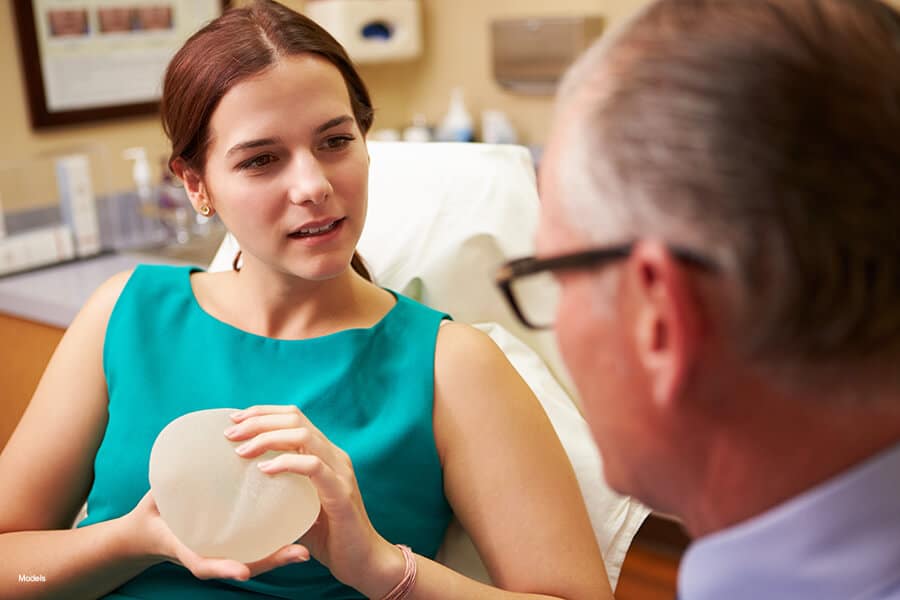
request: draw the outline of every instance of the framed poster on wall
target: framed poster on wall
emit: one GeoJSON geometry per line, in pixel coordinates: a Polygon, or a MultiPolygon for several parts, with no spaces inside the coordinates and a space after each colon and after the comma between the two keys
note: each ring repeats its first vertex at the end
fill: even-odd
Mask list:
{"type": "Polygon", "coordinates": [[[38,129],[155,112],[158,108],[163,74],[170,58],[190,35],[226,9],[227,0],[13,0],[19,47],[33,129],[38,129]]]}

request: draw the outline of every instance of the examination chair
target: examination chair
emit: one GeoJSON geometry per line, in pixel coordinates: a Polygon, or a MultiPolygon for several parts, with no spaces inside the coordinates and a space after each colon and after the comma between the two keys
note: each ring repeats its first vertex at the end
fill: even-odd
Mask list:
{"type": "MultiPolygon", "coordinates": [[[[524,147],[508,145],[368,142],[371,158],[367,223],[357,249],[379,285],[407,295],[486,332],[504,352],[542,403],[574,467],[611,583],[615,588],[628,547],[649,510],[635,500],[614,494],[603,480],[600,458],[583,417],[572,398],[572,389],[550,333],[529,331],[519,324],[494,285],[494,270],[507,259],[533,254],[539,204],[531,155],[524,147]]],[[[437,560],[479,581],[491,581],[469,537],[455,520],[448,530],[437,560]]],[[[209,270],[230,269],[238,248],[233,238],[226,236],[209,270]]]]}

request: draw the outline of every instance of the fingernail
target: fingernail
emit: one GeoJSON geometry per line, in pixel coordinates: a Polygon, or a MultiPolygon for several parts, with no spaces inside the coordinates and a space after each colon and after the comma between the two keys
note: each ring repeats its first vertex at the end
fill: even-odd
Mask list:
{"type": "Polygon", "coordinates": [[[230,437],[234,435],[237,431],[237,426],[233,426],[228,428],[223,432],[226,437],[230,437]]]}
{"type": "Polygon", "coordinates": [[[241,418],[244,414],[244,411],[238,411],[229,415],[229,417],[233,420],[241,418]]]}
{"type": "Polygon", "coordinates": [[[305,562],[309,560],[309,557],[304,555],[298,555],[293,557],[293,562],[305,562]]]}
{"type": "Polygon", "coordinates": [[[265,460],[267,461],[262,461],[258,463],[257,464],[258,468],[264,470],[272,466],[272,460],[265,460]]]}
{"type": "Polygon", "coordinates": [[[235,448],[235,452],[239,454],[243,454],[247,452],[250,448],[250,444],[246,443],[235,448]]]}

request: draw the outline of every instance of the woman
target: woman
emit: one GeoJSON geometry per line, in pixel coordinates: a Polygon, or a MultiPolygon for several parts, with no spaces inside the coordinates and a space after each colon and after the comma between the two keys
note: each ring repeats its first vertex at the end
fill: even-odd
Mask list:
{"type": "Polygon", "coordinates": [[[368,92],[341,47],[313,22],[273,2],[265,1],[229,12],[193,36],[173,59],[165,78],[162,106],[164,127],[174,146],[170,163],[200,214],[218,214],[242,246],[241,268],[223,274],[167,267],[143,267],[111,279],[94,294],[66,333],[0,463],[0,486],[9,491],[0,501],[0,551],[5,558],[0,594],[131,597],[245,598],[256,595],[313,598],[596,598],[610,595],[603,565],[570,464],[539,404],[496,346],[478,331],[372,283],[355,251],[366,214],[368,159],[364,137],[373,119],[368,92]],[[268,450],[287,451],[263,468],[266,473],[292,472],[310,476],[323,503],[320,518],[303,539],[252,565],[197,556],[178,541],[159,516],[146,480],[150,445],[165,424],[185,412],[222,406],[242,406],[225,436],[244,443],[238,453],[250,459],[268,450]],[[498,588],[477,583],[432,561],[452,512],[471,535],[498,588]],[[46,582],[30,589],[14,583],[17,572],[45,574],[46,582]],[[88,495],[88,517],[77,530],[64,530],[88,495]]]}

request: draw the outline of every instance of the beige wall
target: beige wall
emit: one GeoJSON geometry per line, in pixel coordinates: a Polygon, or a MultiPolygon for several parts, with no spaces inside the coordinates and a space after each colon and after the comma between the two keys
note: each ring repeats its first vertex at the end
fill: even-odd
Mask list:
{"type": "MultiPolygon", "coordinates": [[[[613,20],[645,0],[443,0],[423,0],[425,47],[423,56],[413,62],[363,66],[361,70],[370,86],[377,108],[376,127],[401,127],[407,124],[414,112],[424,112],[430,121],[437,121],[446,110],[451,87],[459,84],[465,88],[470,111],[477,117],[483,108],[500,108],[506,111],[527,142],[540,142],[546,131],[551,102],[548,97],[531,97],[509,94],[500,89],[491,79],[488,28],[491,18],[542,15],[601,14],[613,20]]],[[[27,160],[45,153],[52,153],[91,143],[98,143],[105,147],[111,189],[127,189],[130,185],[130,164],[120,157],[122,149],[132,146],[146,146],[152,158],[166,155],[167,146],[156,117],[133,118],[33,132],[30,128],[11,5],[9,1],[0,1],[0,78],[5,88],[0,96],[0,168],[5,161],[27,160]]],[[[3,197],[5,210],[11,210],[56,202],[53,185],[43,185],[16,197],[3,197]]],[[[288,0],[287,4],[302,9],[303,0],[288,0]]]]}
{"type": "Polygon", "coordinates": [[[600,15],[613,22],[645,3],[644,0],[491,0],[424,0],[424,54],[419,60],[400,66],[382,65],[364,66],[362,72],[371,88],[378,111],[376,126],[401,127],[407,125],[415,111],[424,113],[430,123],[438,122],[447,109],[451,89],[456,85],[465,88],[467,106],[478,123],[482,109],[495,108],[506,111],[525,143],[540,143],[546,135],[552,103],[551,97],[519,95],[507,92],[493,80],[491,69],[490,21],[499,18],[546,16],[564,16],[585,14],[600,15]]]}
{"type": "MultiPolygon", "coordinates": [[[[648,0],[461,0],[423,0],[424,53],[412,62],[362,66],[361,70],[371,89],[377,110],[376,127],[404,127],[415,112],[423,112],[431,123],[438,121],[446,110],[451,88],[459,85],[465,89],[467,103],[476,120],[482,109],[498,108],[507,112],[525,143],[541,143],[546,135],[552,106],[551,97],[513,95],[499,87],[491,77],[489,23],[496,18],[584,14],[600,14],[613,24],[648,0]]],[[[156,117],[135,118],[50,130],[36,134],[30,128],[10,1],[0,1],[0,78],[5,88],[0,96],[0,162],[30,159],[42,153],[54,152],[88,143],[98,143],[106,148],[110,184],[113,189],[130,188],[130,166],[119,154],[128,146],[146,146],[152,158],[166,155],[167,146],[156,117]]],[[[7,210],[54,202],[52,191],[2,199],[7,210]]],[[[284,0],[295,8],[302,8],[303,0],[284,0]]],[[[890,1],[900,6],[900,0],[890,1]]]]}

